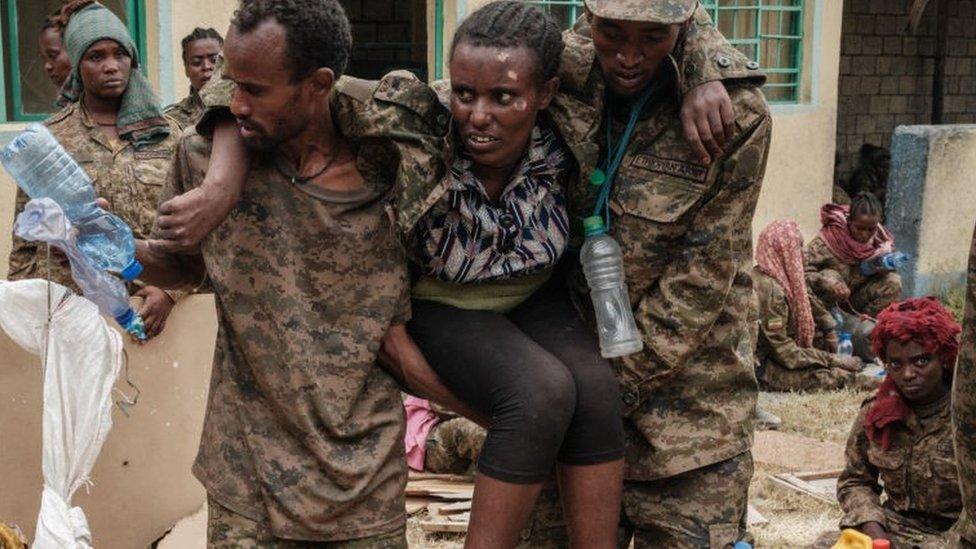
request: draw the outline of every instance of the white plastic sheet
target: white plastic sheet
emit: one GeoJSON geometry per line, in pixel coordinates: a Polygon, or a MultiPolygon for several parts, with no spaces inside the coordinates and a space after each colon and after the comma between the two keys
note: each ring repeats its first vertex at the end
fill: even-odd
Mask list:
{"type": "Polygon", "coordinates": [[[70,292],[62,286],[42,280],[26,280],[11,282],[0,281],[0,326],[19,346],[40,357],[44,365],[42,470],[44,481],[41,505],[32,549],[87,549],[92,547],[91,533],[81,507],[71,507],[71,497],[86,482],[112,424],[112,390],[122,366],[123,348],[120,335],[108,326],[93,303],[70,292]]]}

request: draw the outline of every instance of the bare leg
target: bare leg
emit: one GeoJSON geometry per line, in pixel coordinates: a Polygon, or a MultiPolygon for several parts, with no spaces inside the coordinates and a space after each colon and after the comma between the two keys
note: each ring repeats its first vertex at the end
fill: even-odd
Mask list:
{"type": "Polygon", "coordinates": [[[501,481],[479,473],[476,478],[469,526],[465,543],[465,549],[509,549],[515,546],[530,516],[543,484],[518,484],[501,481]]]}
{"type": "Polygon", "coordinates": [[[589,549],[612,549],[616,547],[622,494],[624,463],[623,459],[595,465],[579,466],[562,465],[558,466],[558,477],[561,497],[572,548],[589,549]]]}

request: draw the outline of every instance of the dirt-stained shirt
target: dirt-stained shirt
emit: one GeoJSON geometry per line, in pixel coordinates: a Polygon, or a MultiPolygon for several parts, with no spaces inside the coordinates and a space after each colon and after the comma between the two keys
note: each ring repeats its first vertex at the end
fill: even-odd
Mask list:
{"type": "MultiPolygon", "coordinates": [[[[110,140],[95,123],[80,101],[71,104],[49,118],[45,124],[62,146],[85,171],[92,180],[97,196],[107,199],[111,206],[111,210],[130,226],[136,238],[148,238],[153,226],[159,197],[167,177],[175,147],[180,132],[175,123],[170,122],[170,135],[162,141],[136,150],[130,142],[123,140],[110,140]]],[[[8,279],[13,280],[33,278],[48,278],[46,245],[23,240],[15,235],[9,259],[8,279]]],[[[66,286],[77,292],[81,291],[71,278],[70,266],[64,254],[52,254],[50,280],[66,286]]],[[[19,214],[30,199],[22,190],[18,189],[14,214],[19,214]]]]}
{"type": "Polygon", "coordinates": [[[196,90],[191,88],[189,95],[180,101],[166,107],[164,113],[176,122],[180,128],[184,130],[193,126],[203,113],[205,109],[204,103],[199,94],[196,90]]]}
{"type": "Polygon", "coordinates": [[[870,441],[863,427],[864,418],[874,401],[872,397],[865,401],[851,431],[846,448],[846,467],[838,480],[837,495],[844,514],[840,524],[842,528],[855,528],[872,521],[885,525],[885,508],[937,532],[949,530],[959,516],[961,507],[958,473],[955,460],[948,397],[936,409],[923,415],[913,411],[904,425],[896,426],[887,451],[870,441]]]}
{"type": "MultiPolygon", "coordinates": [[[[751,447],[757,388],[753,365],[755,333],[754,296],[751,279],[751,224],[767,161],[771,119],[760,89],[761,73],[728,85],[736,117],[734,133],[723,155],[710,166],[703,165],[684,139],[680,114],[680,91],[689,69],[676,57],[665,60],[656,79],[667,79],[637,124],[609,196],[612,220],[610,233],[621,246],[631,303],[644,341],[644,351],[615,361],[627,417],[628,446],[626,479],[651,480],[675,475],[740,455],[751,447]]],[[[588,182],[605,148],[604,128],[605,85],[591,39],[578,31],[565,34],[567,45],[561,67],[562,88],[549,111],[579,164],[581,178],[570,186],[570,208],[577,234],[582,234],[580,219],[592,213],[598,190],[588,182]]],[[[744,67],[749,63],[727,44],[721,65],[744,67]]],[[[578,301],[585,314],[590,314],[589,298],[581,276],[577,276],[578,301]]],[[[706,21],[697,18],[688,37],[693,36],[706,21]]],[[[615,120],[618,131],[625,124],[615,120]]]]}

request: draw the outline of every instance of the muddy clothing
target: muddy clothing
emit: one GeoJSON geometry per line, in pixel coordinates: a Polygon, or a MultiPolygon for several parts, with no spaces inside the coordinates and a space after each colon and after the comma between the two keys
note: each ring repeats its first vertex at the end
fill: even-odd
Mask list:
{"type": "Polygon", "coordinates": [[[757,376],[764,387],[774,391],[805,391],[832,390],[857,384],[858,374],[841,369],[841,356],[813,347],[802,348],[796,341],[793,319],[785,291],[776,280],[755,267],[753,276],[759,307],[760,334],[757,351],[759,362],[757,376]]]}
{"type": "Polygon", "coordinates": [[[191,88],[190,93],[187,97],[182,100],[167,107],[163,112],[175,121],[182,130],[192,127],[200,117],[204,111],[204,103],[197,91],[191,88]]]}
{"type": "MultiPolygon", "coordinates": [[[[95,123],[80,101],[69,105],[48,119],[45,124],[63,147],[91,178],[97,195],[108,200],[112,211],[130,226],[137,239],[148,238],[154,223],[157,203],[168,173],[179,134],[175,124],[170,123],[170,136],[159,142],[136,150],[129,141],[109,139],[95,123]]],[[[13,280],[33,278],[48,278],[46,245],[26,241],[14,235],[9,261],[8,279],[13,280]]],[[[65,255],[52,253],[50,279],[80,293],[79,289],[71,277],[70,265],[65,255]]],[[[18,189],[14,214],[19,214],[30,199],[22,190],[18,189]]]]}
{"type": "MultiPolygon", "coordinates": [[[[416,165],[401,161],[390,140],[349,139],[357,150],[357,166],[365,181],[358,190],[339,192],[293,183],[294,169],[274,152],[255,156],[239,204],[226,220],[201,244],[201,255],[184,261],[204,264],[216,294],[219,328],[207,415],[194,471],[212,498],[235,513],[267,524],[276,538],[313,541],[340,541],[394,533],[405,525],[404,492],[407,470],[404,452],[404,416],[399,390],[394,380],[375,364],[381,338],[392,323],[404,323],[409,317],[409,289],[405,257],[395,234],[389,203],[397,167],[416,165]]],[[[394,102],[401,87],[414,83],[384,81],[337,93],[348,109],[334,113],[342,135],[399,129],[403,136],[429,130],[425,111],[394,102]],[[383,94],[390,102],[373,101],[383,94]]],[[[211,143],[191,129],[180,143],[167,196],[183,193],[201,184],[209,159],[211,143]]]]}
{"type": "Polygon", "coordinates": [[[850,304],[859,312],[874,316],[892,303],[902,298],[902,285],[900,275],[896,272],[880,272],[867,278],[861,273],[859,265],[851,265],[844,263],[834,255],[820,235],[810,241],[805,250],[806,276],[811,293],[811,300],[818,300],[822,308],[829,309],[837,304],[834,294],[834,287],[839,283],[844,283],[851,291],[850,304]]]}
{"type": "Polygon", "coordinates": [[[956,368],[952,400],[952,412],[954,424],[956,453],[963,497],[963,513],[955,530],[964,540],[967,547],[976,547],[976,234],[974,234],[968,268],[968,283],[966,297],[966,309],[959,358],[956,368]]]}
{"type": "Polygon", "coordinates": [[[914,406],[906,424],[897,426],[892,434],[891,445],[887,451],[870,441],[863,427],[864,418],[875,398],[866,399],[852,429],[846,448],[846,466],[838,481],[837,496],[844,514],[840,528],[857,528],[867,522],[879,522],[895,536],[895,547],[925,547],[949,529],[960,515],[961,505],[958,474],[954,456],[948,395],[941,402],[925,407],[914,406]],[[898,515],[898,521],[888,520],[892,514],[898,515]],[[885,502],[880,501],[884,492],[885,502]]]}
{"type": "Polygon", "coordinates": [[[464,417],[453,417],[440,422],[431,429],[426,439],[425,471],[440,474],[472,474],[486,435],[486,430],[464,417]]]}
{"type": "Polygon", "coordinates": [[[408,548],[404,527],[391,532],[368,537],[344,541],[311,543],[304,541],[284,540],[275,538],[271,533],[270,525],[265,521],[256,521],[236,513],[225,507],[212,497],[208,497],[207,545],[208,549],[404,549],[408,548]]]}
{"type": "MultiPolygon", "coordinates": [[[[680,118],[679,76],[674,60],[667,60],[660,70],[660,94],[648,101],[648,109],[638,122],[609,199],[613,218],[611,233],[622,249],[631,303],[644,338],[644,351],[615,362],[628,425],[644,435],[628,446],[626,479],[647,481],[669,477],[743,454],[751,447],[757,389],[753,365],[754,337],[754,295],[751,279],[751,223],[767,158],[771,120],[761,92],[755,86],[760,80],[729,90],[738,120],[726,155],[710,167],[702,165],[684,140],[680,118]]],[[[569,33],[561,70],[562,89],[549,111],[580,164],[581,178],[570,188],[570,207],[576,233],[582,235],[580,219],[592,213],[597,193],[588,180],[605,147],[603,122],[605,87],[591,39],[569,33]]],[[[576,300],[584,314],[592,318],[592,306],[581,274],[575,277],[576,300]]],[[[620,131],[625,124],[616,120],[613,127],[620,131]]]]}

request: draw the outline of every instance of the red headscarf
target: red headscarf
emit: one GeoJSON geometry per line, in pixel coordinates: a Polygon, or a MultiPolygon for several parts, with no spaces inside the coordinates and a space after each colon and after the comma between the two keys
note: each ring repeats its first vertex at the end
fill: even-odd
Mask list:
{"type": "Polygon", "coordinates": [[[761,271],[776,280],[785,291],[793,319],[793,325],[798,345],[805,348],[812,346],[815,327],[804,276],[803,248],[803,238],[796,221],[774,221],[768,225],[758,237],[756,252],[756,261],[761,271]]]}
{"type": "MultiPolygon", "coordinates": [[[[903,343],[914,342],[920,345],[925,352],[938,357],[947,376],[951,376],[959,349],[958,337],[962,329],[950,313],[933,297],[907,299],[902,302],[892,304],[879,314],[872,335],[872,344],[875,354],[884,361],[886,357],[886,347],[889,342],[896,341],[903,343]]],[[[892,426],[907,419],[909,411],[908,403],[889,375],[879,388],[874,402],[865,417],[863,425],[870,440],[886,450],[889,446],[892,426]]]]}
{"type": "Polygon", "coordinates": [[[866,243],[859,242],[850,233],[849,227],[850,205],[826,204],[821,208],[821,221],[822,225],[820,236],[834,255],[845,264],[853,265],[892,252],[894,248],[894,239],[889,231],[879,224],[875,235],[866,243]]]}

